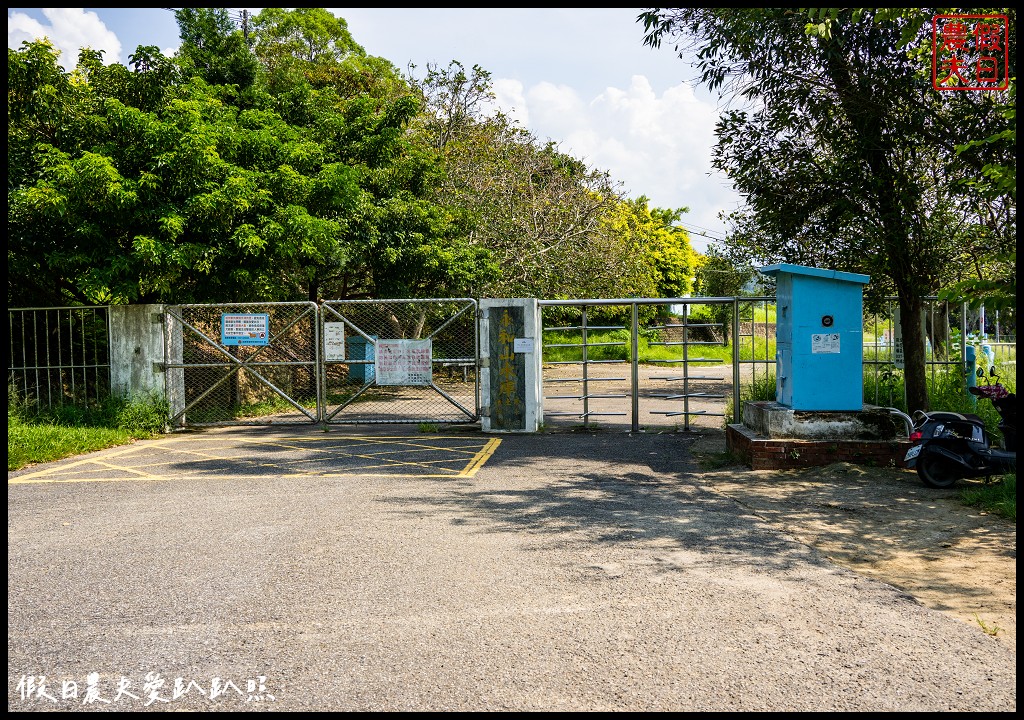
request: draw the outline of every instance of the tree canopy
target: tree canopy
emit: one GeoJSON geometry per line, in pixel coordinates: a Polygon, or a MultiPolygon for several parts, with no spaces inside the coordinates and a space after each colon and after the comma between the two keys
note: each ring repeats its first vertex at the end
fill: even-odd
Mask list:
{"type": "Polygon", "coordinates": [[[485,112],[491,77],[479,67],[467,74],[457,61],[420,79],[404,75],[386,59],[369,56],[350,34],[345,20],[321,8],[262,9],[243,33],[222,8],[177,9],[182,45],[174,58],[164,57],[156,47],[138,47],[129,66],[104,63],[102,54],[84,47],[74,71],[62,71],[52,45],[40,40],[9,51],[8,297],[11,304],[252,301],[332,298],[529,295],[551,297],[622,294],[682,293],[692,274],[693,254],[685,231],[674,225],[683,210],[663,210],[622,196],[609,176],[538,140],[500,114],[485,112]]]}
{"type": "MultiPolygon", "coordinates": [[[[830,10],[828,28],[808,33],[812,15],[797,9],[653,9],[642,14],[649,45],[672,39],[681,55],[693,50],[701,80],[710,87],[742,97],[745,106],[725,110],[718,125],[713,165],[727,174],[745,199],[745,207],[732,216],[727,248],[737,263],[790,262],[867,273],[872,277],[869,293],[898,295],[902,318],[921,318],[924,298],[957,280],[955,272],[975,270],[964,258],[992,255],[992,247],[1007,247],[1015,235],[1015,194],[985,192],[986,167],[1014,164],[1011,147],[997,143],[964,144],[963,138],[985,138],[1010,130],[1001,99],[990,93],[938,93],[912,50],[919,48],[921,27],[906,34],[905,21],[875,22],[874,10],[830,10]]],[[[925,339],[919,322],[904,322],[908,402],[913,409],[928,407],[924,368],[925,339]]]]}

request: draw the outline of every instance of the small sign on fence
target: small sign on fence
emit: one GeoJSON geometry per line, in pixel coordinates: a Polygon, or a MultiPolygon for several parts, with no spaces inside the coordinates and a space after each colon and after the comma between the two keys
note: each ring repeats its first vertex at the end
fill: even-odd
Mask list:
{"type": "Polygon", "coordinates": [[[324,322],[324,359],[327,361],[345,361],[345,322],[324,322]]]}
{"type": "Polygon", "coordinates": [[[226,346],[233,345],[269,345],[269,313],[222,313],[221,318],[221,343],[226,346]]]}

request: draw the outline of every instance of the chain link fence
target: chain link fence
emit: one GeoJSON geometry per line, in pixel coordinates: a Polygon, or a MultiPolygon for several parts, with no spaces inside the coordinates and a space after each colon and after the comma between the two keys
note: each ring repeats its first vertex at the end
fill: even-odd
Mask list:
{"type": "Polygon", "coordinates": [[[324,337],[323,389],[324,421],[330,423],[463,423],[477,421],[479,403],[477,315],[477,302],[472,299],[447,299],[324,301],[321,309],[324,337]]]}
{"type": "Polygon", "coordinates": [[[166,310],[165,341],[167,356],[165,368],[172,427],[232,424],[286,424],[313,423],[318,420],[319,363],[318,358],[319,329],[317,306],[311,302],[288,303],[248,303],[170,306],[166,310]]]}

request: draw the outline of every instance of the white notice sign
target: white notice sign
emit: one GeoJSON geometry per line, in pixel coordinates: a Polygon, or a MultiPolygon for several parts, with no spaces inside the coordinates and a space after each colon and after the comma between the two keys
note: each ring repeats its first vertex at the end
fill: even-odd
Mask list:
{"type": "Polygon", "coordinates": [[[514,353],[530,353],[534,352],[534,338],[517,338],[519,337],[513,339],[513,349],[514,353]]]}
{"type": "Polygon", "coordinates": [[[345,322],[324,322],[324,358],[328,361],[343,361],[345,358],[345,322]]]}
{"type": "Polygon", "coordinates": [[[431,340],[409,340],[388,339],[376,341],[375,369],[377,385],[430,385],[432,381],[432,349],[431,340]]]}
{"type": "Polygon", "coordinates": [[[905,369],[904,351],[899,310],[898,307],[895,312],[894,321],[893,360],[894,367],[898,369],[905,369]]]}
{"type": "Polygon", "coordinates": [[[812,334],[812,354],[836,354],[840,353],[840,333],[824,333],[822,334],[812,334]]]}

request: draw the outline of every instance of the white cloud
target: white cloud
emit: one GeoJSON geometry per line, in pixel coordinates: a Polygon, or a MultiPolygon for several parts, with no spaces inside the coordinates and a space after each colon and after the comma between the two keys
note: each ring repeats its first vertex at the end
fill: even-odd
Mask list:
{"type": "Polygon", "coordinates": [[[79,8],[46,8],[41,9],[47,22],[43,24],[20,12],[8,12],[8,47],[18,49],[23,41],[45,36],[51,41],[56,49],[60,51],[59,62],[67,69],[73,68],[77,63],[80,48],[87,47],[102,51],[106,62],[119,62],[122,45],[116,34],[109,30],[96,13],[79,8]]]}
{"type": "MultiPolygon", "coordinates": [[[[721,234],[721,223],[717,218],[718,212],[734,209],[736,194],[711,166],[711,149],[715,143],[714,128],[719,114],[712,105],[697,98],[692,87],[682,84],[671,87],[659,96],[644,75],[634,75],[627,89],[608,87],[598,96],[586,103],[573,88],[542,81],[526,89],[516,80],[496,79],[493,84],[499,107],[508,112],[542,141],[554,138],[561,150],[600,170],[613,170],[613,177],[631,197],[646,195],[654,206],[665,208],[689,207],[691,211],[682,216],[684,224],[716,229],[713,234],[721,234]]],[[[692,234],[694,246],[702,250],[707,247],[707,239],[692,234]]]]}
{"type": "Polygon", "coordinates": [[[529,115],[527,101],[523,91],[523,85],[519,80],[501,79],[495,79],[492,83],[492,90],[495,96],[495,103],[496,107],[519,122],[524,128],[529,126],[529,115]]]}

